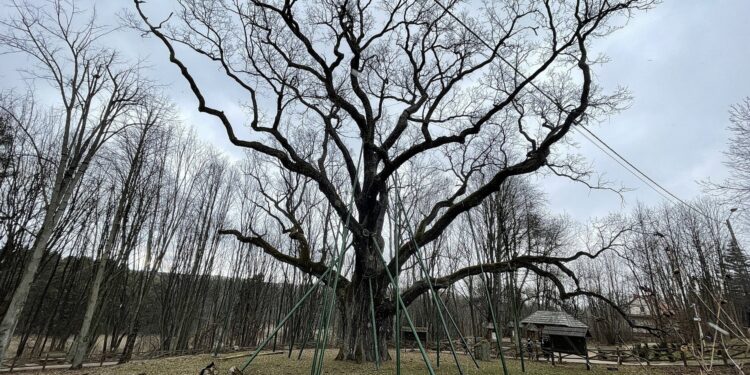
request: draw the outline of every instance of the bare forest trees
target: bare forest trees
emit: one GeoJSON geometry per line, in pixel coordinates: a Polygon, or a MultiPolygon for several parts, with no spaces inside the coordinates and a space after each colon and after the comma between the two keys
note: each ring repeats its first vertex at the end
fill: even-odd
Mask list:
{"type": "MultiPolygon", "coordinates": [[[[217,306],[209,302],[218,285],[247,286],[238,293],[255,301],[274,301],[269,296],[274,269],[245,249],[245,245],[221,246],[217,231],[227,217],[234,188],[228,183],[236,178],[237,172],[231,163],[175,123],[171,110],[163,99],[130,111],[130,124],[114,133],[91,160],[88,172],[83,176],[45,251],[16,330],[15,355],[35,357],[45,352],[68,350],[74,366],[79,366],[95,348],[111,356],[118,352],[121,361],[127,361],[135,351],[161,350],[174,351],[195,348],[205,342],[201,322],[214,326],[217,306]],[[231,266],[237,271],[226,273],[224,258],[239,259],[231,266]],[[139,333],[144,331],[147,337],[138,341],[139,333]],[[161,335],[164,340],[150,340],[161,335]],[[164,324],[158,324],[161,314],[164,324]]],[[[27,269],[39,216],[44,212],[44,193],[52,182],[46,168],[54,167],[55,145],[45,128],[51,118],[37,115],[27,98],[8,96],[2,108],[25,126],[10,128],[17,131],[9,156],[9,175],[3,182],[2,250],[0,264],[2,309],[9,307],[14,287],[27,269]]],[[[209,347],[220,341],[239,343],[234,332],[241,331],[247,337],[242,346],[252,345],[263,325],[253,326],[270,319],[259,310],[256,314],[238,311],[242,316],[257,317],[255,322],[239,322],[222,337],[209,336],[209,347]]],[[[223,307],[233,312],[240,303],[231,290],[223,292],[223,307]]]]}
{"type": "Polygon", "coordinates": [[[55,168],[50,171],[55,176],[47,193],[43,216],[30,251],[30,256],[0,325],[0,353],[5,353],[28,296],[32,282],[55,230],[66,212],[72,197],[95,155],[114,132],[127,125],[129,112],[142,101],[145,89],[137,71],[118,62],[116,52],[96,47],[97,40],[104,32],[96,25],[93,19],[81,21],[77,10],[66,8],[56,2],[52,7],[38,8],[29,4],[22,4],[16,7],[17,15],[3,23],[5,29],[0,36],[0,42],[12,51],[28,55],[39,68],[31,73],[49,84],[58,95],[58,112],[51,121],[60,129],[60,140],[55,168]]]}
{"type": "MultiPolygon", "coordinates": [[[[607,34],[634,11],[652,5],[650,1],[586,1],[570,2],[519,2],[486,4],[482,12],[465,13],[456,2],[431,1],[325,2],[257,1],[238,3],[180,1],[178,10],[167,20],[150,20],[147,4],[134,1],[144,29],[163,43],[198,102],[198,109],[220,121],[232,143],[267,159],[306,182],[332,208],[331,218],[345,224],[353,238],[352,271],[336,275],[344,332],[340,358],[375,360],[367,321],[368,280],[373,282],[381,353],[385,353],[385,341],[396,302],[388,290],[388,280],[378,254],[385,249],[384,227],[387,210],[394,206],[394,177],[414,167],[417,160],[445,181],[444,189],[406,224],[414,228],[414,238],[403,238],[397,259],[391,259],[387,266],[392,274],[439,237],[462,214],[479,205],[513,176],[534,172],[544,167],[579,180],[587,175],[563,152],[552,150],[577,123],[591,122],[596,116],[617,110],[624,93],[603,94],[593,82],[588,47],[595,39],[607,34]],[[220,68],[227,78],[246,94],[250,127],[263,141],[241,139],[234,122],[207,96],[175,47],[186,47],[220,68]]],[[[321,276],[331,267],[322,256],[311,251],[309,244],[314,234],[305,232],[304,219],[288,209],[279,209],[278,219],[250,228],[250,232],[224,231],[313,276],[321,276]],[[287,250],[271,236],[273,232],[286,233],[296,244],[287,250]]],[[[557,265],[563,260],[529,257],[487,264],[485,268],[493,272],[529,268],[548,278],[555,276],[536,267],[537,260],[557,265]]],[[[479,267],[470,266],[432,280],[442,289],[465,277],[479,273],[479,267]]],[[[427,280],[422,279],[403,289],[402,296],[407,304],[428,290],[427,280]]]]}
{"type": "Polygon", "coordinates": [[[642,310],[633,312],[624,320],[610,307],[590,300],[587,305],[589,318],[599,336],[613,343],[626,342],[634,339],[633,335],[655,335],[662,343],[675,342],[685,344],[691,343],[693,348],[699,348],[704,338],[700,333],[716,332],[704,322],[713,322],[736,337],[745,338],[749,308],[747,294],[749,264],[745,255],[734,250],[733,238],[724,224],[730,210],[716,200],[704,198],[681,205],[664,204],[658,207],[647,207],[640,205],[629,215],[609,218],[615,226],[629,228],[623,235],[620,251],[604,253],[597,262],[586,265],[579,272],[586,284],[586,289],[604,294],[626,310],[632,307],[642,310]],[[627,319],[643,327],[634,331],[626,326],[627,319]]]}
{"type": "Polygon", "coordinates": [[[129,254],[138,243],[148,215],[154,208],[154,193],[157,187],[150,182],[161,172],[156,157],[161,153],[158,148],[163,147],[163,140],[158,138],[159,128],[170,116],[169,109],[156,105],[149,107],[145,105],[132,114],[134,124],[116,136],[120,153],[114,152],[109,156],[114,164],[110,166],[111,173],[103,179],[110,182],[107,187],[111,192],[108,210],[111,220],[106,226],[101,243],[98,249],[97,266],[80,331],[73,351],[72,368],[80,368],[90,348],[92,323],[99,304],[100,295],[106,272],[109,268],[110,259],[114,258],[115,263],[128,267],[129,254]],[[156,132],[157,138],[151,135],[156,132]]]}

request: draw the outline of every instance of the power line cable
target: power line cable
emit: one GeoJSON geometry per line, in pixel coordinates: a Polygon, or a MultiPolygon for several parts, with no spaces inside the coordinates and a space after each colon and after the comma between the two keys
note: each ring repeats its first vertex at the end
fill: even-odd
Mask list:
{"type": "Polygon", "coordinates": [[[607,149],[601,145],[596,142],[587,135],[576,128],[571,128],[597,148],[627,171],[637,178],[647,186],[649,187],[657,193],[663,198],[672,204],[676,204],[670,197],[663,192],[651,185],[649,181],[651,179],[646,179],[641,176],[637,173],[632,170],[624,163],[617,158],[611,155],[607,149]]]}
{"type": "MultiPolygon", "coordinates": [[[[679,202],[688,207],[699,212],[696,208],[686,202],[678,197],[670,191],[661,185],[637,167],[616,151],[610,146],[590,130],[583,124],[578,124],[581,128],[599,142],[611,152],[644,177],[654,185],[660,189],[679,202]]],[[[582,134],[579,130],[579,134],[582,134]]]]}

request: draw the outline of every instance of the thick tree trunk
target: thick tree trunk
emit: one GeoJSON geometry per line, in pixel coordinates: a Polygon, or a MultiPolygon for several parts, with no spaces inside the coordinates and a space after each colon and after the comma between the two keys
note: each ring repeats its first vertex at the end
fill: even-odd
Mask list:
{"type": "Polygon", "coordinates": [[[33,310],[31,318],[28,320],[20,341],[17,348],[16,355],[17,358],[21,356],[26,348],[28,339],[31,335],[33,325],[37,319],[43,303],[46,299],[47,294],[58,267],[61,256],[57,256],[49,276],[45,284],[42,294],[33,310]]]}
{"type": "MultiPolygon", "coordinates": [[[[349,360],[359,362],[372,362],[376,361],[375,342],[373,338],[372,315],[370,304],[370,292],[368,279],[360,280],[352,284],[347,292],[345,303],[338,304],[342,322],[342,335],[339,345],[339,351],[336,360],[349,360]]],[[[375,325],[377,336],[377,346],[380,361],[390,360],[387,343],[392,333],[392,316],[375,315],[375,325]]],[[[372,284],[373,295],[376,312],[379,302],[383,301],[384,290],[386,285],[373,279],[372,284]]]]}

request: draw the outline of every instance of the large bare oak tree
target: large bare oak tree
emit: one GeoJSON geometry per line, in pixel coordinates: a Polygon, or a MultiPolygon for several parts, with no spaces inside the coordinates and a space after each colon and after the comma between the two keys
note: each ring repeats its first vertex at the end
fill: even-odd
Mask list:
{"type": "MultiPolygon", "coordinates": [[[[430,162],[449,182],[427,210],[415,211],[414,238],[405,238],[398,246],[400,255],[387,265],[392,273],[414,258],[419,248],[436,240],[455,220],[497,191],[509,178],[542,170],[583,181],[590,175],[568,151],[566,137],[573,127],[617,110],[626,93],[619,91],[605,95],[595,84],[591,66],[598,59],[588,53],[591,43],[625,23],[633,11],[651,7],[652,0],[502,1],[478,3],[443,0],[318,0],[218,1],[178,0],[175,12],[163,19],[151,20],[150,3],[135,1],[139,26],[162,43],[198,102],[198,110],[219,120],[232,144],[271,160],[288,172],[311,182],[332,209],[332,220],[346,224],[352,236],[353,271],[339,276],[337,291],[344,333],[339,358],[374,360],[368,309],[368,281],[373,282],[380,352],[384,353],[395,305],[385,268],[376,252],[385,247],[384,224],[394,201],[393,178],[419,160],[430,162]],[[243,90],[251,136],[241,138],[238,124],[200,82],[207,81],[185,57],[197,55],[220,71],[236,89],[243,90]],[[346,204],[353,195],[353,210],[346,204]],[[339,183],[343,173],[348,183],[339,183]],[[361,167],[357,167],[360,147],[361,167]]],[[[301,219],[288,209],[284,231],[297,247],[288,251],[261,230],[223,231],[312,276],[321,276],[329,268],[323,259],[314,257],[301,219]]],[[[579,289],[566,291],[563,282],[538,264],[553,265],[569,276],[573,274],[564,264],[587,254],[582,253],[566,258],[527,256],[482,265],[485,271],[500,272],[523,268],[554,280],[562,298],[588,293],[579,289]]],[[[471,265],[431,280],[436,288],[444,288],[461,279],[481,272],[479,265],[471,265]]],[[[426,279],[400,290],[407,305],[429,289],[426,279]]]]}

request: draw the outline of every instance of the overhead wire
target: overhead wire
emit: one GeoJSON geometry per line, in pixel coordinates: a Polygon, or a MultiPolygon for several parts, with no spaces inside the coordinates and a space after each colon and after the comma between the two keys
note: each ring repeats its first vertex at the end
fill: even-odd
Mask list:
{"type": "Polygon", "coordinates": [[[649,182],[651,179],[647,177],[645,178],[640,175],[632,170],[624,163],[619,159],[611,155],[607,150],[609,147],[605,145],[606,148],[599,144],[593,140],[587,135],[576,128],[572,127],[571,129],[573,130],[583,137],[596,147],[603,153],[609,157],[627,171],[642,182],[653,190],[663,198],[672,204],[678,204],[670,198],[671,194],[668,195],[660,190],[653,187],[649,182]]]}
{"type": "MultiPolygon", "coordinates": [[[[680,198],[657,182],[611,147],[603,140],[582,124],[578,124],[578,126],[604,146],[608,150],[646,179],[652,184],[678,202],[691,209],[702,214],[699,210],[680,198]]],[[[575,128],[578,132],[578,133],[585,136],[579,129],[575,128]]],[[[606,154],[612,158],[615,159],[611,154],[606,154]]],[[[653,188],[650,184],[649,186],[653,189],[658,192],[658,190],[653,188]]],[[[589,139],[590,142],[594,142],[589,139]]],[[[631,173],[636,174],[631,171],[631,173]]],[[[639,177],[639,179],[644,180],[639,177]]]]}

